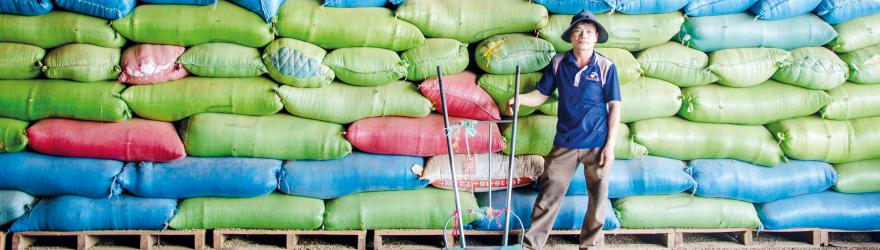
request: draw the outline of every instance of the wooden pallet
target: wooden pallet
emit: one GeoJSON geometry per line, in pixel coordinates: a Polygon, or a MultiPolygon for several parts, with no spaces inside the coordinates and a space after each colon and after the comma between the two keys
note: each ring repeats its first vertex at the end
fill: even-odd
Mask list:
{"type": "Polygon", "coordinates": [[[734,233],[738,234],[739,238],[739,243],[745,246],[749,246],[752,245],[753,238],[752,240],[753,229],[743,228],[726,228],[722,229],[674,229],[675,235],[675,242],[674,247],[684,247],[684,234],[704,234],[727,233],[734,233]]]}
{"type": "MultiPolygon", "coordinates": [[[[373,245],[376,250],[384,249],[387,247],[384,243],[385,239],[389,237],[415,237],[436,236],[439,244],[431,246],[437,249],[442,248],[444,243],[448,246],[452,246],[458,240],[451,235],[451,230],[447,231],[445,242],[442,241],[443,235],[443,230],[434,229],[416,230],[398,230],[384,229],[374,231],[373,245]]],[[[675,233],[673,229],[619,229],[617,230],[607,230],[602,232],[606,235],[657,235],[663,238],[663,242],[665,242],[665,247],[670,248],[674,246],[675,233]]],[[[489,231],[465,230],[465,236],[499,236],[503,235],[503,231],[489,231]]],[[[557,236],[576,236],[580,234],[580,230],[553,230],[549,232],[550,237],[557,236]]],[[[510,230],[509,242],[514,244],[518,243],[521,232],[520,230],[510,230]]],[[[426,246],[399,246],[395,245],[395,249],[410,248],[426,248],[426,246]]]]}
{"type": "Polygon", "coordinates": [[[852,247],[859,247],[880,248],[880,230],[868,230],[864,231],[856,230],[842,230],[824,229],[820,229],[820,241],[822,246],[829,246],[852,247]],[[844,244],[840,245],[836,244],[832,244],[830,237],[830,233],[864,233],[871,234],[875,242],[873,243],[862,243],[844,244]]]}
{"type": "Polygon", "coordinates": [[[230,237],[246,237],[250,236],[257,237],[277,237],[277,240],[283,248],[290,249],[294,249],[301,245],[299,244],[302,237],[354,237],[356,240],[356,245],[351,247],[361,250],[366,250],[366,239],[367,231],[363,230],[357,231],[335,231],[313,230],[253,230],[231,229],[215,229],[213,232],[213,240],[212,244],[214,249],[237,249],[237,247],[227,246],[225,244],[230,237]]]}
{"type": "MultiPolygon", "coordinates": [[[[404,238],[423,237],[428,236],[437,238],[439,243],[448,246],[452,246],[454,240],[451,235],[452,230],[448,230],[448,231],[444,242],[444,230],[438,229],[378,229],[373,231],[373,250],[382,250],[388,248],[384,244],[386,239],[390,237],[399,237],[404,238]]],[[[420,246],[403,246],[395,245],[394,247],[399,249],[424,248],[429,247],[427,248],[441,249],[444,245],[420,246]]],[[[472,231],[466,230],[465,235],[481,234],[482,231],[472,231]]]]}
{"type": "MultiPolygon", "coordinates": [[[[458,241],[458,237],[452,237],[453,230],[447,230],[445,239],[443,229],[379,229],[373,231],[373,246],[375,250],[385,249],[390,247],[396,249],[440,249],[446,246],[452,246],[458,241]],[[387,239],[391,237],[403,238],[430,237],[436,239],[435,244],[425,245],[395,245],[392,247],[386,244],[387,239]]],[[[469,230],[465,230],[465,237],[474,236],[502,236],[504,231],[491,231],[469,230]]],[[[517,244],[519,240],[520,230],[510,230],[509,242],[512,244],[517,244]]]]}
{"type": "MultiPolygon", "coordinates": [[[[655,235],[660,236],[665,247],[671,249],[675,247],[675,243],[676,235],[675,230],[671,229],[618,229],[616,230],[607,230],[603,231],[603,235],[655,235]]],[[[579,232],[580,231],[574,231],[579,232]]]]}
{"type": "MultiPolygon", "coordinates": [[[[661,237],[664,247],[672,249],[674,247],[675,233],[674,229],[617,229],[615,230],[603,230],[603,236],[612,235],[653,235],[661,237]]],[[[555,235],[558,236],[564,235],[569,236],[579,236],[581,231],[579,230],[553,230],[548,233],[551,237],[555,235]]]]}
{"type": "Polygon", "coordinates": [[[755,237],[761,237],[761,234],[796,234],[802,236],[798,238],[804,239],[803,241],[808,244],[812,246],[818,247],[822,245],[821,230],[817,228],[794,228],[796,229],[770,230],[755,231],[755,237]]]}
{"type": "MultiPolygon", "coordinates": [[[[14,233],[12,239],[12,249],[19,250],[25,250],[35,243],[40,240],[52,240],[69,243],[65,245],[78,250],[86,250],[95,248],[99,241],[106,240],[111,240],[115,243],[122,243],[126,247],[135,248],[143,250],[160,249],[164,247],[156,244],[162,241],[174,239],[181,239],[191,243],[184,246],[175,246],[175,248],[198,249],[205,249],[205,230],[185,230],[147,231],[133,230],[129,231],[123,230],[118,231],[112,230],[107,231],[89,231],[67,232],[50,232],[46,231],[24,232],[14,233]]],[[[115,247],[113,246],[99,246],[102,247],[115,247]]]]}

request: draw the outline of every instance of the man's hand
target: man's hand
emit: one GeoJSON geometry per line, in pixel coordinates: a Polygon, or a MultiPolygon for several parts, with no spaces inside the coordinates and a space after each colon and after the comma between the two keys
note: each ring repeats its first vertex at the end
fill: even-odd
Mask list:
{"type": "Polygon", "coordinates": [[[515,100],[516,99],[512,98],[507,102],[506,108],[501,112],[505,112],[503,113],[508,116],[512,116],[513,114],[515,102],[515,100]]]}
{"type": "MultiPolygon", "coordinates": [[[[536,107],[544,103],[549,97],[542,94],[537,90],[534,90],[528,93],[519,95],[520,99],[520,106],[532,107],[536,107]]],[[[513,109],[515,100],[512,96],[508,101],[506,107],[498,107],[502,113],[508,116],[513,116],[513,109]]]]}
{"type": "Polygon", "coordinates": [[[614,152],[614,148],[612,147],[605,147],[600,154],[599,165],[599,166],[603,168],[607,167],[611,167],[615,158],[614,152]]]}

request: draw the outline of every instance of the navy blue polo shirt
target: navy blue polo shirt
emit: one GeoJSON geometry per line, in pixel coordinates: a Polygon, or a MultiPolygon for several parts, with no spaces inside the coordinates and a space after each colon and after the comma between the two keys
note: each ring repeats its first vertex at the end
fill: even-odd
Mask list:
{"type": "Polygon", "coordinates": [[[607,102],[621,100],[619,83],[616,68],[611,60],[601,54],[594,52],[589,63],[583,68],[579,68],[575,56],[570,52],[565,52],[556,71],[553,62],[544,69],[542,77],[535,88],[544,95],[549,96],[558,88],[558,122],[554,142],[555,146],[575,149],[596,148],[604,147],[608,134],[608,115],[607,102]],[[604,74],[605,83],[601,82],[604,74]]]}

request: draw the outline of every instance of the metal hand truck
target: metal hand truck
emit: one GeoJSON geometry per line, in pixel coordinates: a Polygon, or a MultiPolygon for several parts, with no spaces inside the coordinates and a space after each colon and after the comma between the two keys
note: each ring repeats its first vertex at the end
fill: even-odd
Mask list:
{"type": "MultiPolygon", "coordinates": [[[[484,123],[512,123],[512,137],[509,143],[509,151],[508,172],[506,187],[506,209],[502,210],[504,214],[504,219],[503,224],[504,228],[502,246],[471,247],[467,247],[463,221],[463,212],[461,206],[461,199],[459,193],[459,188],[456,176],[456,163],[454,157],[455,153],[453,149],[452,137],[455,133],[449,133],[450,127],[446,98],[441,67],[437,67],[439,85],[444,121],[444,133],[446,137],[449,161],[456,209],[453,215],[448,218],[444,227],[443,232],[444,242],[447,242],[447,228],[450,221],[455,220],[459,237],[460,247],[456,248],[450,245],[444,247],[443,249],[453,250],[462,249],[483,249],[487,250],[494,249],[522,249],[523,238],[525,233],[525,229],[521,220],[517,215],[511,212],[512,182],[513,168],[515,161],[515,147],[519,107],[520,77],[520,66],[516,65],[516,78],[515,79],[513,116],[512,120],[488,121],[470,121],[475,124],[484,123]],[[512,215],[519,224],[520,231],[519,244],[508,245],[508,240],[510,232],[510,221],[512,215]]],[[[494,213],[494,209],[491,204],[492,197],[491,193],[492,187],[492,126],[489,126],[489,155],[488,153],[489,169],[489,209],[489,213],[494,213]]]]}

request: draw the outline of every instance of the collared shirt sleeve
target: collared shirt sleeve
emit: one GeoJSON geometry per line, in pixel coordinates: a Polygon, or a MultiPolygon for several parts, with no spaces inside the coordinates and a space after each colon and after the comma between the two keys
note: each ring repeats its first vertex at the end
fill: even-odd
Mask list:
{"type": "Polygon", "coordinates": [[[607,75],[605,85],[604,83],[603,93],[606,103],[613,101],[621,101],[620,86],[617,73],[616,66],[612,64],[608,71],[609,71],[607,75]]]}
{"type": "MultiPolygon", "coordinates": [[[[544,68],[542,76],[538,82],[535,86],[535,89],[539,91],[542,95],[549,96],[556,90],[555,79],[554,81],[555,76],[555,72],[553,63],[552,62],[544,68]]],[[[559,67],[563,66],[560,63],[559,67]]]]}

